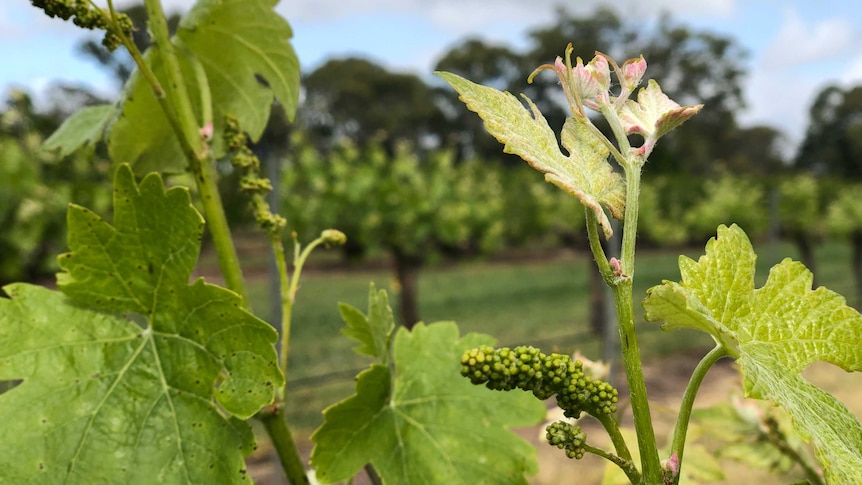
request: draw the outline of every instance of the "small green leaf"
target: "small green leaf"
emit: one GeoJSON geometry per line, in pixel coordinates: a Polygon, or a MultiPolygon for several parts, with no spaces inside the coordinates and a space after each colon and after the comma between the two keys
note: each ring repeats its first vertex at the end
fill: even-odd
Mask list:
{"type": "Polygon", "coordinates": [[[378,358],[384,364],[388,361],[390,337],[395,326],[393,314],[385,290],[376,291],[374,284],[371,283],[369,293],[368,314],[367,316],[353,306],[340,302],[339,307],[342,318],[347,326],[342,329],[342,334],[359,342],[359,345],[354,350],[358,353],[378,358]]]}
{"type": "Polygon", "coordinates": [[[372,464],[386,483],[403,485],[418,484],[464,485],[485,484],[525,484],[524,473],[534,473],[537,467],[534,448],[506,428],[512,426],[526,426],[539,422],[545,415],[544,406],[531,396],[521,393],[490,394],[488,390],[471,384],[460,376],[459,357],[465,349],[492,342],[489,337],[472,334],[459,339],[457,326],[450,322],[439,322],[429,326],[419,323],[410,331],[399,329],[393,342],[395,374],[388,367],[376,364],[359,375],[355,395],[327,409],[324,413],[325,423],[311,436],[315,444],[311,459],[321,483],[332,483],[352,477],[366,464],[372,464]]]}
{"type": "Polygon", "coordinates": [[[483,119],[486,129],[505,146],[503,151],[520,156],[535,169],[546,174],[546,180],[574,195],[587,207],[594,211],[607,238],[613,234],[609,221],[601,206],[605,206],[615,218],[622,219],[625,205],[625,185],[620,175],[615,172],[607,161],[609,150],[597,137],[582,124],[571,118],[566,121],[561,137],[563,147],[569,152],[568,156],[561,153],[556,136],[537,107],[525,96],[529,110],[512,94],[473,83],[452,73],[436,72],[439,76],[449,83],[460,95],[460,99],[483,119]]]}
{"type": "Polygon", "coordinates": [[[641,88],[638,93],[637,101],[627,100],[620,114],[621,121],[628,134],[637,133],[643,136],[648,143],[653,142],[683,123],[699,112],[703,105],[689,106],[681,106],[662,92],[660,87],[655,80],[649,80],[647,87],[641,88]]]}
{"type": "Polygon", "coordinates": [[[200,280],[187,284],[198,254],[202,222],[183,187],[165,190],[158,175],[150,175],[137,185],[128,166],[122,165],[115,176],[113,226],[85,209],[73,205],[69,211],[69,254],[61,257],[60,287],[65,294],[25,284],[5,287],[12,298],[0,300],[0,379],[24,381],[0,397],[0,483],[248,483],[243,457],[252,451],[253,438],[246,424],[228,415],[246,419],[273,399],[274,391],[283,384],[273,345],[277,336],[271,327],[242,309],[238,295],[200,280]]]}
{"type": "Polygon", "coordinates": [[[695,328],[710,334],[737,358],[744,378],[744,389],[748,397],[769,400],[783,407],[793,418],[795,428],[804,439],[813,441],[816,453],[829,483],[853,483],[862,473],[862,425],[846,407],[832,396],[807,382],[799,373],[814,361],[827,361],[849,371],[862,371],[862,315],[846,305],[843,297],[825,288],[811,289],[813,276],[802,264],[786,259],[772,268],[763,288],[754,289],[754,252],[748,239],[738,226],[718,227],[718,236],[708,242],[705,255],[695,262],[687,258],[680,258],[681,283],[666,282],[649,290],[644,304],[647,321],[664,321],[665,330],[677,328],[695,328]]]}
{"type": "Polygon", "coordinates": [[[64,121],[61,125],[43,144],[43,148],[50,151],[56,151],[60,157],[65,157],[86,146],[93,146],[103,139],[105,127],[115,112],[114,105],[99,105],[82,108],[64,121]]]}
{"type": "MultiPolygon", "coordinates": [[[[225,114],[233,114],[253,141],[258,140],[266,126],[274,96],[282,103],[289,118],[293,119],[298,101],[300,71],[297,58],[289,40],[293,33],[287,22],[272,10],[277,0],[206,0],[198,2],[182,21],[173,41],[182,72],[198,121],[202,125],[201,89],[198,85],[188,56],[193,55],[203,67],[211,96],[214,128],[212,152],[217,159],[225,153],[222,140],[225,114]]],[[[155,171],[182,172],[186,167],[186,160],[176,136],[146,80],[136,71],[126,84],[119,118],[111,128],[109,143],[111,158],[132,164],[137,174],[155,171]]],[[[155,48],[147,51],[146,60],[162,83],[166,78],[160,53],[155,48]]]]}

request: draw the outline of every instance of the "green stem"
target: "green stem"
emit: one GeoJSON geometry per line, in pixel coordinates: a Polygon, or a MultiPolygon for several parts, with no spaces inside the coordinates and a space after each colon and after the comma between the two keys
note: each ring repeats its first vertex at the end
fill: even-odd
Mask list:
{"type": "Polygon", "coordinates": [[[635,247],[638,213],[638,201],[640,178],[640,171],[638,167],[630,168],[626,165],[626,203],[620,264],[623,276],[615,278],[612,288],[616,305],[622,353],[629,390],[634,423],[637,435],[644,481],[647,484],[662,484],[662,473],[651,415],[637,339],[634,317],[632,279],[634,274],[635,247]]]}
{"type": "Polygon", "coordinates": [[[236,250],[216,182],[217,178],[215,167],[210,159],[203,163],[197,163],[192,167],[198,185],[198,189],[203,204],[206,221],[215,246],[220,268],[227,287],[242,297],[243,307],[248,305],[244,279],[236,250]]]}
{"type": "Polygon", "coordinates": [[[661,469],[655,435],[653,427],[635,328],[634,318],[632,284],[629,278],[621,278],[618,285],[612,287],[616,304],[623,360],[629,389],[631,405],[645,483],[650,485],[662,483],[661,469]]]}
{"type": "Polygon", "coordinates": [[[631,168],[626,168],[626,201],[624,218],[624,222],[621,252],[621,267],[623,275],[631,280],[634,276],[635,246],[636,242],[638,218],[639,204],[640,179],[641,175],[639,166],[631,168]]]}
{"type": "Polygon", "coordinates": [[[281,395],[277,396],[277,400],[283,400],[287,394],[287,369],[290,332],[291,326],[292,306],[293,302],[290,296],[289,288],[290,286],[289,274],[287,265],[281,236],[275,233],[270,235],[270,241],[279,275],[280,281],[280,294],[282,310],[280,352],[280,367],[285,377],[285,384],[281,391],[281,395]]]}
{"type": "Polygon", "coordinates": [[[619,426],[614,416],[610,415],[601,415],[595,417],[603,426],[607,432],[614,446],[617,455],[623,459],[630,462],[632,461],[632,456],[625,440],[620,431],[619,426]]]}
{"type": "Polygon", "coordinates": [[[282,412],[282,408],[274,406],[274,410],[260,413],[258,417],[264,426],[278,455],[286,474],[288,480],[291,485],[308,485],[309,481],[296,445],[282,412]]]}
{"type": "MultiPolygon", "coordinates": [[[[675,454],[681,467],[682,467],[686,436],[691,414],[696,396],[700,386],[708,371],[718,360],[728,355],[727,350],[724,346],[719,345],[712,349],[699,363],[693,372],[684,394],[682,401],[680,405],[680,409],[675,427],[671,449],[671,456],[675,454]]],[[[678,483],[679,477],[679,472],[674,478],[674,484],[678,483]]]]}
{"type": "MultiPolygon", "coordinates": [[[[319,237],[310,243],[300,252],[300,244],[294,239],[294,273],[289,276],[286,264],[283,247],[279,236],[273,234],[271,241],[276,257],[277,266],[281,275],[282,323],[282,333],[280,345],[280,368],[286,377],[288,373],[288,364],[292,309],[296,296],[303,267],[312,250],[325,241],[324,237],[319,237]]],[[[283,393],[286,397],[287,382],[286,379],[283,393]]]]}
{"type": "Polygon", "coordinates": [[[614,275],[601,243],[598,228],[598,220],[596,214],[589,208],[585,209],[588,238],[594,259],[603,278],[609,286],[613,285],[613,281],[614,275]]]}
{"type": "Polygon", "coordinates": [[[184,137],[195,150],[196,155],[194,158],[199,159],[199,153],[205,148],[198,134],[199,127],[195,117],[187,87],[182,75],[178,59],[171,38],[160,0],[145,0],[148,17],[148,26],[165,68],[164,73],[166,80],[166,93],[172,104],[180,121],[180,131],[177,136],[184,137]]]}
{"type": "MultiPolygon", "coordinates": [[[[216,183],[217,178],[211,154],[200,135],[198,123],[195,117],[188,92],[170,36],[160,0],[145,0],[150,30],[164,65],[168,90],[164,90],[164,86],[153,87],[156,98],[167,96],[168,104],[160,102],[186,156],[189,167],[195,178],[204,208],[205,217],[217,252],[220,268],[228,288],[239,294],[243,301],[243,305],[247,304],[245,286],[240,265],[216,183]]],[[[138,56],[132,55],[141,70],[146,64],[138,51],[138,56]]],[[[130,52],[138,50],[134,48],[130,52]]]]}
{"type": "Polygon", "coordinates": [[[602,449],[583,444],[584,451],[588,452],[603,458],[617,465],[626,475],[632,484],[638,484],[642,483],[642,477],[637,468],[631,459],[626,459],[612,454],[602,449]]]}

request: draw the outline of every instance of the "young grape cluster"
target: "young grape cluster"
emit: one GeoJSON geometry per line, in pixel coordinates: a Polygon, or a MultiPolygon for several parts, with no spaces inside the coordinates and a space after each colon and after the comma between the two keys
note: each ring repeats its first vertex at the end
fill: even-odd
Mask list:
{"type": "Polygon", "coordinates": [[[66,20],[72,19],[73,23],[79,27],[92,30],[106,30],[102,43],[108,50],[113,51],[122,44],[120,34],[128,36],[134,28],[132,21],[126,14],[116,14],[116,27],[110,22],[109,17],[104,11],[93,7],[89,1],[85,0],[31,0],[32,5],[43,10],[51,18],[57,17],[66,20]]]}
{"type": "Polygon", "coordinates": [[[256,222],[266,231],[272,234],[277,234],[286,226],[286,221],[282,216],[272,213],[265,197],[273,188],[270,180],[260,175],[261,164],[258,158],[248,146],[248,138],[241,128],[238,120],[235,116],[228,114],[225,118],[225,126],[223,137],[228,149],[232,153],[231,160],[232,165],[243,174],[240,180],[240,190],[250,197],[252,209],[256,222]]]}
{"type": "Polygon", "coordinates": [[[577,459],[583,458],[585,451],[583,446],[586,441],[586,435],[579,426],[563,421],[559,421],[549,424],[546,428],[546,438],[549,443],[557,448],[565,450],[566,456],[570,458],[577,459]]]}
{"type": "Polygon", "coordinates": [[[558,405],[564,411],[564,415],[571,418],[579,418],[582,412],[595,416],[609,415],[615,412],[618,399],[618,391],[606,382],[592,379],[584,373],[581,361],[573,361],[569,356],[554,353],[547,355],[535,348],[527,346],[518,346],[513,349],[505,348],[495,349],[489,345],[467,350],[462,357],[462,375],[469,378],[473,384],[484,384],[492,390],[507,390],[519,389],[530,391],[538,398],[544,400],[556,395],[558,405]]]}

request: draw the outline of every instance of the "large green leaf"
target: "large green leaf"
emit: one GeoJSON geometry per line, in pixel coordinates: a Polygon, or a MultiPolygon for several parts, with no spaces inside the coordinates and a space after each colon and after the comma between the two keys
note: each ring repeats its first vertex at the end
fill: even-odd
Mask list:
{"type": "Polygon", "coordinates": [[[204,0],[198,2],[181,23],[177,36],[202,64],[206,72],[213,98],[216,120],[220,121],[220,114],[230,113],[237,116],[243,129],[256,141],[267,125],[273,95],[280,101],[289,118],[293,119],[298,104],[300,71],[298,59],[289,41],[293,33],[288,23],[273,10],[279,0],[204,0]],[[267,103],[260,103],[263,98],[267,99],[267,103]],[[265,81],[257,80],[258,75],[265,81]]]}
{"type": "MultiPolygon", "coordinates": [[[[224,153],[222,138],[225,114],[232,114],[237,117],[243,130],[254,140],[259,139],[266,125],[274,97],[278,99],[292,120],[298,101],[300,71],[297,57],[289,41],[292,31],[287,22],[272,10],[278,0],[202,0],[183,18],[174,41],[184,78],[199,121],[202,115],[201,92],[190,55],[202,66],[211,97],[214,128],[213,151],[217,158],[224,153]]],[[[178,172],[185,169],[186,161],[175,136],[147,81],[137,71],[127,83],[118,118],[111,128],[109,145],[112,159],[133,164],[137,173],[157,170],[178,172]]],[[[147,61],[158,78],[164,83],[165,75],[160,53],[153,48],[146,54],[147,61]]]]}
{"type": "Polygon", "coordinates": [[[681,283],[666,282],[649,290],[644,304],[647,321],[664,321],[664,329],[693,328],[709,333],[738,359],[747,396],[771,401],[784,407],[794,420],[794,426],[803,438],[811,440],[829,483],[854,483],[862,474],[862,425],[846,407],[832,396],[809,383],[799,373],[814,361],[828,361],[848,371],[862,371],[862,315],[846,305],[843,297],[823,287],[811,290],[813,275],[800,263],[786,259],[771,269],[766,284],[758,290],[754,288],[755,255],[748,238],[738,226],[718,227],[718,237],[710,240],[706,247],[706,254],[696,261],[680,257],[681,283]]]}
{"type": "Polygon", "coordinates": [[[321,482],[330,483],[351,478],[366,464],[372,464],[386,483],[395,485],[426,484],[455,485],[496,484],[525,484],[524,473],[534,473],[537,467],[534,447],[505,428],[512,426],[527,426],[539,422],[545,415],[544,405],[531,396],[521,393],[489,394],[488,390],[471,384],[460,376],[460,355],[468,348],[493,343],[489,337],[476,334],[459,337],[456,325],[450,322],[440,322],[427,326],[419,322],[411,331],[400,328],[393,341],[394,369],[377,363],[359,375],[355,395],[327,409],[324,413],[325,423],[311,436],[315,443],[311,461],[321,482]]]}
{"type": "Polygon", "coordinates": [[[284,380],[276,364],[274,329],[242,309],[237,294],[199,281],[187,284],[198,254],[202,223],[184,188],[165,190],[158,175],[147,176],[138,187],[128,166],[120,166],[115,177],[113,226],[81,207],[71,206],[68,213],[70,253],[61,257],[61,293],[23,284],[5,287],[12,299],[0,301],[0,379],[24,381],[0,399],[0,483],[103,483],[248,483],[242,457],[251,451],[254,441],[247,426],[239,418],[247,418],[271,401],[284,380]]]}
{"type": "Polygon", "coordinates": [[[488,132],[504,145],[504,151],[519,156],[535,169],[546,174],[546,180],[574,195],[587,207],[594,211],[607,237],[612,234],[609,221],[602,208],[603,204],[616,219],[622,219],[625,205],[625,185],[620,175],[615,172],[607,161],[609,150],[596,135],[581,123],[571,118],[567,120],[562,130],[561,143],[569,153],[568,157],[560,151],[557,138],[538,108],[525,96],[529,110],[512,94],[477,84],[451,73],[437,72],[439,76],[449,83],[458,93],[469,109],[475,112],[481,117],[488,132]]]}

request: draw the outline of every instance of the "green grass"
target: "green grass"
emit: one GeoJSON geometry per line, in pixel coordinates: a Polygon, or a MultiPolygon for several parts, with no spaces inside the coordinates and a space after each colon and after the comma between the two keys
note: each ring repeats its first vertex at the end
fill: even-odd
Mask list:
{"type": "MultiPolygon", "coordinates": [[[[481,332],[493,335],[501,345],[533,344],[548,350],[570,353],[579,348],[587,356],[601,358],[599,339],[589,335],[587,323],[588,271],[594,270],[586,253],[546,261],[509,263],[483,262],[426,268],[420,275],[420,312],[425,321],[455,320],[463,332],[481,332]]],[[[320,423],[322,408],[352,394],[355,373],[369,362],[352,351],[353,343],[339,334],[342,324],[336,302],[345,302],[365,311],[369,283],[374,282],[378,288],[390,289],[391,275],[388,271],[340,271],[331,272],[309,272],[303,276],[293,319],[288,395],[288,419],[304,436],[320,423]]],[[[662,333],[658,325],[639,323],[639,340],[644,358],[649,359],[695,348],[708,349],[713,343],[708,336],[694,332],[662,333]]],[[[830,243],[820,246],[818,253],[818,283],[850,296],[853,286],[849,264],[849,248],[845,244],[830,243]]],[[[679,279],[677,251],[644,251],[637,256],[635,299],[642,298],[647,288],[660,283],[662,279],[679,279]]],[[[793,247],[784,243],[773,247],[760,244],[756,285],[762,285],[770,267],[784,257],[797,257],[793,247]]],[[[248,285],[252,305],[263,316],[268,315],[269,282],[258,280],[248,285]]],[[[698,258],[703,248],[684,251],[688,256],[698,258]]],[[[636,300],[637,318],[642,321],[641,305],[636,300]]],[[[394,307],[398,299],[389,292],[394,307]]]]}

